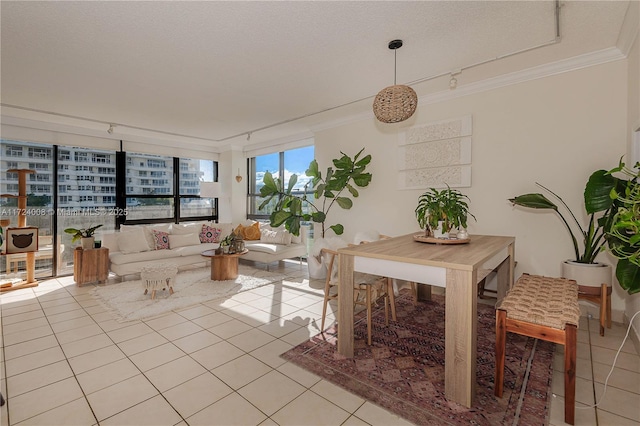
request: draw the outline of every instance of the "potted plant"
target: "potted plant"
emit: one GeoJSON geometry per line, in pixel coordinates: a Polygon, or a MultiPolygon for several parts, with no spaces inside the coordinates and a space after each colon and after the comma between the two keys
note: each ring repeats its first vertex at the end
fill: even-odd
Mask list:
{"type": "Polygon", "coordinates": [[[600,170],[593,173],[590,177],[585,190],[585,202],[587,213],[605,212],[599,222],[604,230],[606,242],[610,252],[617,260],[615,272],[620,286],[630,294],[640,293],[640,163],[636,163],[633,169],[627,168],[621,157],[618,166],[608,171],[600,170]]]}
{"type": "Polygon", "coordinates": [[[233,231],[232,233],[224,237],[220,242],[220,246],[222,249],[224,254],[232,253],[231,249],[236,239],[236,235],[233,231]]]}
{"type": "MultiPolygon", "coordinates": [[[[581,286],[581,291],[588,293],[598,292],[602,283],[610,284],[612,279],[611,265],[595,261],[597,256],[601,251],[606,243],[605,234],[605,223],[609,207],[602,209],[591,210],[587,208],[596,196],[593,186],[587,183],[584,193],[585,206],[590,216],[588,226],[584,227],[561,197],[546,187],[536,182],[538,186],[547,192],[560,203],[570,216],[570,221],[564,216],[558,206],[542,194],[538,193],[531,193],[520,195],[508,200],[514,205],[528,208],[554,211],[562,221],[568,231],[574,250],[574,258],[562,261],[562,277],[576,280],[581,286]],[[579,240],[576,235],[580,236],[579,240]]],[[[598,175],[603,175],[604,171],[598,175]]]]}
{"type": "MultiPolygon", "coordinates": [[[[297,180],[297,175],[293,174],[285,188],[285,182],[273,177],[271,173],[266,172],[263,179],[264,184],[260,190],[260,195],[266,200],[259,206],[260,210],[275,200],[275,205],[270,217],[270,226],[277,227],[284,224],[286,229],[295,235],[299,235],[301,221],[311,221],[320,224],[320,232],[314,236],[314,246],[319,245],[320,240],[325,238],[327,230],[331,229],[336,235],[342,235],[344,231],[343,225],[337,224],[326,227],[327,216],[335,204],[344,209],[351,209],[353,202],[349,195],[354,198],[359,196],[358,188],[367,187],[371,181],[372,175],[365,170],[371,159],[371,154],[361,157],[364,147],[352,158],[342,152],[340,158],[332,160],[333,166],[328,167],[324,175],[320,172],[316,159],[311,161],[305,174],[312,179],[304,185],[304,191],[294,190],[297,180]],[[311,200],[307,195],[308,189],[313,189],[313,196],[311,200]]],[[[325,272],[319,253],[312,249],[313,255],[308,258],[309,273],[312,278],[323,278],[325,272]]]]}
{"type": "Polygon", "coordinates": [[[468,216],[475,217],[469,210],[467,201],[468,197],[457,190],[449,188],[448,184],[446,189],[439,190],[432,188],[418,197],[418,205],[415,210],[416,218],[420,227],[425,229],[425,236],[431,236],[435,238],[448,238],[451,230],[455,228],[464,230],[461,237],[466,237],[466,231],[468,216]]]}
{"type": "Polygon", "coordinates": [[[65,228],[64,232],[73,236],[72,243],[78,241],[76,240],[81,240],[81,244],[83,249],[89,249],[94,248],[94,234],[97,229],[104,225],[100,224],[92,227],[79,229],[75,228],[65,228]]]}

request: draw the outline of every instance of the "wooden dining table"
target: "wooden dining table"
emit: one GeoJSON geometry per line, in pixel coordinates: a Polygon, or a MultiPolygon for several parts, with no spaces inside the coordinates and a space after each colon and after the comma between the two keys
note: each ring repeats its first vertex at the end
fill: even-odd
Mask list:
{"type": "MultiPolygon", "coordinates": [[[[447,399],[468,407],[472,406],[475,398],[477,343],[477,300],[478,278],[489,270],[497,272],[499,300],[514,283],[514,270],[515,238],[507,236],[472,235],[468,244],[433,244],[416,241],[413,233],[402,236],[339,249],[339,282],[348,287],[353,283],[354,272],[367,273],[445,288],[445,395],[447,399]]],[[[354,291],[338,291],[338,352],[347,357],[354,357],[354,291]]]]}

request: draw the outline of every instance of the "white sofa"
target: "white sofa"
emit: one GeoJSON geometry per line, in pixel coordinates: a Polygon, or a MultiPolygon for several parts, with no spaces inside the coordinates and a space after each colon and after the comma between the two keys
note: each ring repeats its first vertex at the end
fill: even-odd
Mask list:
{"type": "MultiPolygon", "coordinates": [[[[229,223],[193,222],[177,224],[159,224],[122,226],[120,232],[101,233],[102,246],[109,248],[110,271],[119,276],[140,273],[143,267],[171,263],[179,267],[189,265],[207,262],[207,258],[200,256],[203,251],[219,248],[219,243],[202,243],[193,234],[199,235],[203,224],[219,229],[221,239],[230,234],[237,226],[229,223]],[[152,231],[154,230],[169,233],[169,249],[156,249],[152,231]],[[175,241],[176,247],[171,247],[171,241],[175,241]]],[[[290,258],[307,256],[307,238],[308,228],[302,227],[299,237],[291,236],[291,244],[283,244],[273,243],[273,235],[288,232],[283,229],[272,229],[267,223],[261,223],[262,240],[245,240],[245,247],[250,251],[240,259],[259,262],[270,263],[290,258]]]]}

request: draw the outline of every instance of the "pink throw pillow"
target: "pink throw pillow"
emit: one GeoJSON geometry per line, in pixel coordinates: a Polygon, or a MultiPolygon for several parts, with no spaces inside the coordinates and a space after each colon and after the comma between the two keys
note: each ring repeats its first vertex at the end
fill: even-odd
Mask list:
{"type": "Polygon", "coordinates": [[[199,235],[200,241],[202,243],[218,243],[221,235],[221,230],[217,228],[209,226],[210,225],[203,224],[202,229],[199,235]]]}
{"type": "Polygon", "coordinates": [[[155,250],[159,250],[168,249],[170,248],[169,241],[169,234],[166,232],[160,231],[153,229],[152,228],[153,237],[155,248],[155,250]]]}

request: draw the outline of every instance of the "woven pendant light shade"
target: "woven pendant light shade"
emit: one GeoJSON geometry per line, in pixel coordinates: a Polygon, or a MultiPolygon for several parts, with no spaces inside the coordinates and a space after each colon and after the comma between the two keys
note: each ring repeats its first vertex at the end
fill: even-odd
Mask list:
{"type": "Polygon", "coordinates": [[[375,98],[373,104],[373,110],[374,114],[378,120],[384,123],[394,123],[401,122],[411,117],[416,110],[418,101],[416,93],[411,87],[404,85],[394,85],[385,88],[378,93],[375,98]]]}

